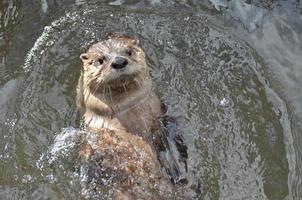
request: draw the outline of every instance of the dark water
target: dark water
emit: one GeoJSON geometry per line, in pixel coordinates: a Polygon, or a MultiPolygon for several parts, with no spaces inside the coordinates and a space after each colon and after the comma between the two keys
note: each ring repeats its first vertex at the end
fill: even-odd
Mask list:
{"type": "Polygon", "coordinates": [[[149,1],[110,1],[102,2],[78,0],[61,2],[48,0],[34,1],[12,1],[0,1],[0,160],[0,199],[100,199],[104,194],[91,193],[84,174],[75,173],[74,166],[78,146],[77,131],[81,126],[81,119],[75,105],[75,90],[80,71],[79,55],[92,43],[105,38],[110,32],[124,33],[138,37],[147,54],[155,89],[167,106],[169,114],[175,116],[185,132],[185,141],[189,149],[189,171],[201,182],[202,190],[199,199],[302,199],[302,134],[302,19],[298,1],[276,2],[272,4],[261,3],[249,4],[237,1],[212,1],[208,3],[196,1],[178,1],[167,3],[159,0],[149,1]]]}

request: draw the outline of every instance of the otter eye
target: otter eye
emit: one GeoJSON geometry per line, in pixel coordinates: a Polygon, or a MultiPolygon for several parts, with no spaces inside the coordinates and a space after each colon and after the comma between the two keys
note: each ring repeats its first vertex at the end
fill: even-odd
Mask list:
{"type": "Polygon", "coordinates": [[[100,63],[98,64],[103,64],[104,60],[103,58],[99,58],[97,61],[100,63]]]}
{"type": "Polygon", "coordinates": [[[126,53],[128,56],[132,56],[133,52],[132,49],[128,48],[130,49],[126,49],[126,53]]]}

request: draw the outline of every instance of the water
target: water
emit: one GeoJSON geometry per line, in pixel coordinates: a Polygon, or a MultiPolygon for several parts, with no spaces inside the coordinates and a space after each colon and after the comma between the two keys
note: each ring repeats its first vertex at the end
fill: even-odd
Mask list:
{"type": "Polygon", "coordinates": [[[59,2],[47,0],[27,2],[15,0],[0,2],[0,131],[0,199],[94,199],[105,197],[105,193],[93,193],[86,183],[85,173],[77,173],[75,166],[78,148],[80,144],[81,117],[75,107],[75,90],[80,71],[79,55],[92,43],[104,38],[111,32],[125,33],[138,37],[147,54],[152,77],[156,91],[168,107],[168,113],[176,118],[184,131],[185,141],[189,149],[189,170],[201,183],[202,189],[200,199],[302,199],[302,148],[301,124],[302,114],[301,92],[302,57],[302,18],[298,1],[277,2],[268,4],[257,1],[252,4],[236,1],[213,1],[209,2],[189,1],[178,1],[166,3],[162,1],[106,1],[102,3],[80,0],[59,2]]]}

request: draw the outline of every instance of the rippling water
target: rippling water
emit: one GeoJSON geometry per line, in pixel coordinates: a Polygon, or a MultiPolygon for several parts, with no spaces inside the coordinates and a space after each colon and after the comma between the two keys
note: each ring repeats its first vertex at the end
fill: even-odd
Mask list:
{"type": "Polygon", "coordinates": [[[1,199],[91,199],[105,198],[105,194],[91,192],[84,173],[76,173],[75,166],[80,139],[82,122],[75,105],[75,90],[80,71],[79,55],[92,43],[105,38],[109,33],[116,32],[137,36],[146,52],[155,89],[168,108],[169,115],[175,116],[184,132],[185,141],[189,149],[189,169],[191,174],[200,181],[202,188],[200,199],[302,199],[301,153],[302,73],[302,19],[297,1],[277,2],[270,4],[249,4],[237,1],[213,1],[206,3],[195,1],[187,1],[164,3],[160,1],[127,1],[120,0],[101,2],[80,0],[59,2],[44,0],[37,2],[24,2],[16,1],[0,1],[0,121],[0,195],[1,199]]]}

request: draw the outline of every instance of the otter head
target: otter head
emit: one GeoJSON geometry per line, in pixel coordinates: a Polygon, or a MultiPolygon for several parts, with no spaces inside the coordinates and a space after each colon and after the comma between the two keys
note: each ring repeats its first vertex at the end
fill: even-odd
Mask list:
{"type": "Polygon", "coordinates": [[[138,45],[138,40],[127,36],[114,35],[105,40],[92,45],[83,55],[82,53],[80,57],[83,62],[83,68],[84,72],[82,75],[80,80],[82,84],[78,92],[78,106],[87,108],[91,105],[90,107],[98,107],[99,110],[101,106],[95,106],[97,100],[107,105],[112,108],[118,106],[120,110],[140,101],[150,93],[151,89],[151,82],[145,57],[145,53],[138,45]]]}
{"type": "Polygon", "coordinates": [[[140,76],[144,76],[144,79],[149,79],[148,69],[146,63],[145,54],[143,50],[138,46],[138,40],[127,36],[114,35],[110,37],[107,40],[99,42],[91,46],[86,53],[80,55],[80,57],[83,62],[84,73],[86,77],[86,81],[92,91],[100,91],[109,86],[111,89],[118,88],[126,86],[134,81],[138,81],[140,76]]]}

